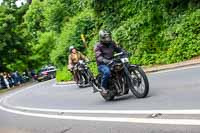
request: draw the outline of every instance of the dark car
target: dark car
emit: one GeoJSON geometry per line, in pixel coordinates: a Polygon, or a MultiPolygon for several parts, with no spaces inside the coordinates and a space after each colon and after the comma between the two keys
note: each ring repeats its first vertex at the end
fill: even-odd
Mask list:
{"type": "Polygon", "coordinates": [[[39,72],[37,76],[37,80],[40,82],[41,81],[43,81],[55,78],[56,76],[56,68],[54,66],[50,66],[48,67],[42,68],[39,72]]]}

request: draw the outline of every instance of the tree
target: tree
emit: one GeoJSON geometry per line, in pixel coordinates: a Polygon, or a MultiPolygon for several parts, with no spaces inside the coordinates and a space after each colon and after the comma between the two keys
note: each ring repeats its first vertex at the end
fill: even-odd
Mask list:
{"type": "Polygon", "coordinates": [[[0,63],[1,69],[0,71],[13,70],[17,68],[18,69],[24,69],[24,67],[27,65],[19,65],[19,61],[20,62],[22,62],[20,64],[26,64],[26,57],[29,50],[28,46],[26,44],[26,39],[28,35],[24,32],[25,27],[22,22],[23,22],[23,15],[27,10],[29,8],[17,8],[13,0],[8,0],[3,2],[3,5],[0,6],[0,50],[1,56],[0,63]],[[19,68],[21,67],[19,66],[23,66],[23,68],[19,68]],[[16,66],[16,63],[18,67],[14,67],[16,66]]]}

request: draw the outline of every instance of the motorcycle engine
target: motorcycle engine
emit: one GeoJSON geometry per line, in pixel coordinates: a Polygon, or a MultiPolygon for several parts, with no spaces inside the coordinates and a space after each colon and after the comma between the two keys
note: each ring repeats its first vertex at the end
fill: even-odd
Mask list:
{"type": "Polygon", "coordinates": [[[113,67],[113,71],[117,72],[122,70],[123,68],[123,64],[121,63],[115,63],[113,67]]]}

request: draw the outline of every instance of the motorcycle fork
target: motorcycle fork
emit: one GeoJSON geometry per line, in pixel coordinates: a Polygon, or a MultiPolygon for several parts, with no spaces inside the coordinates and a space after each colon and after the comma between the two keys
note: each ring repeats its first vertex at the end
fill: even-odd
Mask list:
{"type": "MultiPolygon", "coordinates": [[[[139,77],[137,73],[135,72],[137,71],[133,71],[133,72],[135,76],[135,78],[131,80],[133,81],[135,85],[139,86],[141,82],[141,77],[139,77]]],[[[132,76],[131,77],[132,79],[132,76]]]]}
{"type": "MultiPolygon", "coordinates": [[[[130,82],[131,83],[131,86],[135,87],[133,85],[137,85],[138,86],[141,83],[141,78],[140,77],[138,77],[138,74],[135,71],[133,71],[135,76],[136,76],[135,79],[133,79],[128,69],[128,67],[132,66],[130,65],[125,68],[125,71],[128,76],[128,79],[130,82]]],[[[134,66],[134,67],[138,67],[138,66],[134,66]]],[[[132,67],[133,67],[133,66],[132,67]]]]}
{"type": "Polygon", "coordinates": [[[85,82],[83,80],[83,76],[81,71],[78,72],[79,78],[79,79],[81,82],[81,83],[85,82]]]}
{"type": "Polygon", "coordinates": [[[128,69],[129,65],[127,64],[125,65],[124,63],[124,71],[125,75],[127,78],[126,77],[127,81],[129,88],[130,88],[129,82],[131,85],[132,88],[134,84],[135,84],[130,73],[128,69]]]}

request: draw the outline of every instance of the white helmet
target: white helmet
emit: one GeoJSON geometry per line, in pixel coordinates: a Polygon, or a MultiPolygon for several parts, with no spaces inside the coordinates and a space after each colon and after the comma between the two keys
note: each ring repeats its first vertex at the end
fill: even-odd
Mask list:
{"type": "Polygon", "coordinates": [[[70,46],[69,49],[70,54],[71,52],[75,47],[74,46],[70,46]]]}
{"type": "Polygon", "coordinates": [[[111,32],[110,32],[106,30],[100,30],[99,32],[99,36],[100,42],[105,43],[110,43],[112,40],[111,32]]]}

